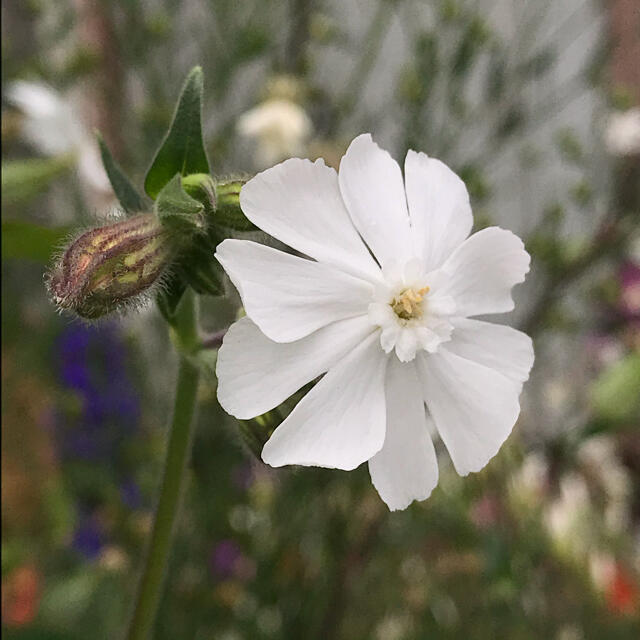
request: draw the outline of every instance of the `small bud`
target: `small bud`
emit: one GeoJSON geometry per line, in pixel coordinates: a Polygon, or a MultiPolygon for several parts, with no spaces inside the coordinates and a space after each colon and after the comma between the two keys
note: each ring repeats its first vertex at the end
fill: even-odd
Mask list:
{"type": "Polygon", "coordinates": [[[240,231],[248,231],[257,229],[246,217],[242,211],[240,205],[240,191],[247,180],[241,179],[232,179],[230,180],[218,182],[215,187],[216,205],[216,209],[214,219],[218,225],[240,231]]]}
{"type": "Polygon", "coordinates": [[[207,174],[190,174],[182,177],[182,186],[186,193],[193,198],[203,203],[208,212],[216,210],[216,203],[215,184],[211,176],[207,174]]]}
{"type": "Polygon", "coordinates": [[[174,255],[175,244],[171,240],[168,232],[153,214],[141,214],[112,224],[94,229],[84,233],[69,245],[48,276],[48,288],[54,302],[62,309],[69,310],[86,319],[94,319],[120,309],[132,302],[157,282],[174,255]]]}

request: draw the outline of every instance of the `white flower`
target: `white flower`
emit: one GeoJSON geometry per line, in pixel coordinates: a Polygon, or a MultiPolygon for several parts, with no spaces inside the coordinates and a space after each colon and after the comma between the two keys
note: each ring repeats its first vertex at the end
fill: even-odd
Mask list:
{"type": "Polygon", "coordinates": [[[303,153],[305,144],[312,132],[312,122],[302,107],[289,99],[273,98],[266,101],[242,115],[238,121],[237,126],[238,133],[242,136],[256,141],[257,164],[262,167],[269,166],[286,158],[303,153]]]}
{"type": "Polygon", "coordinates": [[[79,174],[85,185],[99,198],[112,198],[113,194],[108,178],[102,164],[99,151],[95,140],[83,125],[71,102],[46,85],[39,83],[23,81],[16,81],[7,88],[7,100],[24,113],[25,118],[22,124],[22,131],[24,138],[44,155],[53,156],[69,153],[76,154],[79,174]]]}
{"type": "Polygon", "coordinates": [[[571,473],[561,478],[559,496],[544,509],[543,519],[552,537],[561,550],[578,557],[585,553],[592,542],[590,535],[594,532],[590,528],[590,508],[589,489],[583,477],[577,473],[571,473]]]}
{"type": "Polygon", "coordinates": [[[350,470],[368,460],[373,483],[390,509],[406,508],[413,499],[427,499],[438,480],[436,453],[428,430],[425,403],[460,475],[483,468],[508,436],[519,414],[519,395],[534,360],[531,339],[516,330],[468,317],[512,310],[511,286],[524,280],[530,261],[521,241],[512,233],[492,226],[468,237],[473,222],[466,186],[444,163],[412,150],[406,155],[404,184],[399,165],[366,134],[354,139],[342,160],[339,175],[321,161],[291,159],[256,176],[243,187],[240,198],[243,211],[255,225],[311,259],[298,257],[250,241],[230,239],[220,244],[216,254],[241,295],[247,316],[230,327],[218,357],[219,401],[229,413],[244,420],[273,409],[302,386],[327,372],[275,431],[262,451],[263,460],[274,467],[291,464],[322,466],[350,470]]]}
{"type": "Polygon", "coordinates": [[[605,144],[609,152],[614,155],[624,156],[636,154],[640,153],[640,107],[635,107],[622,112],[618,111],[611,113],[605,132],[605,144]]]}

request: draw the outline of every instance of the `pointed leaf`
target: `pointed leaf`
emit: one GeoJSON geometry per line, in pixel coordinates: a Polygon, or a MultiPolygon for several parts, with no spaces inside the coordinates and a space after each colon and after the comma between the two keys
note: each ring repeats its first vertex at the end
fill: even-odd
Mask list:
{"type": "Polygon", "coordinates": [[[102,162],[114,192],[124,210],[129,213],[142,212],[148,208],[142,195],[140,195],[136,189],[113,158],[104,140],[98,131],[96,134],[100,149],[102,162]]]}
{"type": "Polygon", "coordinates": [[[184,175],[195,173],[210,173],[209,165],[203,143],[201,125],[201,116],[203,85],[203,75],[200,67],[195,67],[187,77],[168,133],[154,159],[145,179],[145,190],[150,197],[155,198],[162,189],[177,173],[184,175]]]}

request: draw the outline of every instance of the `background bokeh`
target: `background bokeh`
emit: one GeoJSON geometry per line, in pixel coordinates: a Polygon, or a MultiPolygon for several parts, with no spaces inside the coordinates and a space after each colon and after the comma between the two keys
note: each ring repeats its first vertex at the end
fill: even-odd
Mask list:
{"type": "MultiPolygon", "coordinates": [[[[391,515],[372,488],[365,465],[350,473],[320,469],[272,470],[255,459],[247,446],[247,427],[224,415],[215,398],[215,378],[209,373],[201,387],[199,415],[187,490],[155,635],[158,640],[300,639],[545,638],[564,640],[640,638],[640,7],[637,0],[432,0],[291,0],[282,2],[254,0],[73,0],[4,1],[2,7],[2,626],[9,639],[116,639],[126,625],[157,496],[176,365],[164,322],[154,307],[89,326],[57,314],[42,286],[46,264],[70,229],[106,219],[117,209],[91,131],[97,127],[127,173],[139,184],[170,121],[183,78],[195,63],[205,72],[204,131],[215,175],[254,172],[293,154],[337,163],[352,137],[367,130],[399,159],[412,147],[443,159],[464,177],[471,194],[477,228],[496,223],[522,235],[533,258],[529,280],[516,290],[517,312],[500,319],[533,335],[537,361],[522,397],[523,412],[511,438],[485,470],[461,480],[443,451],[440,456],[441,482],[429,500],[391,515]]],[[[235,318],[237,300],[202,300],[202,325],[207,332],[222,330],[235,318]]]]}

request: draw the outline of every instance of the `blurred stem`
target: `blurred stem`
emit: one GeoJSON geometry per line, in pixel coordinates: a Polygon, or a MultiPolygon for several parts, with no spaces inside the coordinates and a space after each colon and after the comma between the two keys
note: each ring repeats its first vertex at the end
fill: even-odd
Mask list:
{"type": "Polygon", "coordinates": [[[198,343],[196,298],[191,292],[187,292],[179,305],[174,330],[174,341],[179,352],[179,365],[173,415],[170,431],[160,495],[147,556],[133,614],[127,636],[127,640],[147,640],[150,636],[161,596],[170,552],[174,526],[180,506],[180,501],[190,449],[199,377],[199,371],[189,358],[198,343]]]}
{"type": "Polygon", "coordinates": [[[346,85],[345,95],[340,106],[344,117],[348,116],[353,110],[359,100],[377,60],[380,49],[393,15],[392,6],[387,0],[380,0],[374,15],[363,39],[365,47],[350,75],[346,85]]]}
{"type": "Polygon", "coordinates": [[[290,26],[284,59],[284,70],[293,74],[304,74],[307,66],[306,59],[306,48],[309,41],[309,25],[312,13],[313,5],[313,0],[290,0],[289,22],[290,26]]]}
{"type": "Polygon", "coordinates": [[[625,238],[620,225],[620,216],[612,214],[602,222],[589,247],[584,251],[582,255],[566,266],[562,270],[558,270],[550,276],[545,284],[542,295],[537,299],[527,315],[520,324],[519,329],[533,337],[545,326],[545,322],[561,295],[568,285],[580,277],[590,268],[603,259],[618,251],[625,238]]]}

